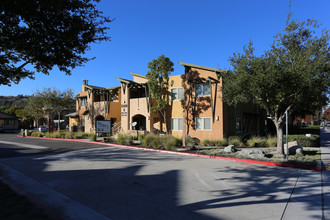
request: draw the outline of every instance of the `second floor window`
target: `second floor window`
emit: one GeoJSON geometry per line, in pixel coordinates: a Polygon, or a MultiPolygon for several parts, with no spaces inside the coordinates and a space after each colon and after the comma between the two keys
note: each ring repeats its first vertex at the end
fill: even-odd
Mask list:
{"type": "Polygon", "coordinates": [[[82,107],[86,107],[86,104],[87,98],[81,98],[80,106],[82,107]]]}
{"type": "Polygon", "coordinates": [[[181,86],[180,88],[175,88],[171,89],[171,97],[172,101],[177,100],[183,100],[184,98],[184,90],[181,86]]]}
{"type": "Polygon", "coordinates": [[[205,96],[209,96],[211,95],[211,91],[210,86],[209,84],[196,84],[195,87],[195,96],[198,97],[205,96]]]}

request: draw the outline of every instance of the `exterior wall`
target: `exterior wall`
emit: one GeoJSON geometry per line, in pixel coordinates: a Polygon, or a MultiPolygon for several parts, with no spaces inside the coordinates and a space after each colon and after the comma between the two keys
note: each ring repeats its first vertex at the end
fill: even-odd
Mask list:
{"type": "Polygon", "coordinates": [[[3,129],[8,130],[17,130],[18,128],[18,120],[16,119],[0,119],[0,126],[4,127],[3,128],[3,129]]]}
{"type": "Polygon", "coordinates": [[[185,102],[186,126],[186,133],[192,137],[197,138],[201,140],[206,139],[220,139],[224,138],[224,120],[222,96],[220,88],[222,87],[222,81],[220,78],[220,83],[212,84],[211,87],[212,96],[195,97],[195,93],[194,84],[188,83],[188,81],[193,80],[200,78],[208,78],[209,76],[217,80],[217,76],[215,72],[192,67],[186,67],[185,76],[185,102]],[[211,130],[195,130],[195,118],[211,118],[211,130]],[[212,104],[214,112],[212,116],[212,108],[212,104]],[[191,94],[189,94],[189,90],[191,90],[191,94]]]}
{"type": "Polygon", "coordinates": [[[130,128],[130,124],[129,126],[130,120],[130,116],[129,111],[130,107],[129,96],[130,93],[128,87],[127,89],[127,85],[122,83],[121,88],[121,125],[122,129],[126,134],[130,128]]]}
{"type": "Polygon", "coordinates": [[[79,124],[79,118],[77,118],[69,117],[69,130],[71,130],[72,126],[78,126],[79,124]]]}
{"type": "MultiPolygon", "coordinates": [[[[168,112],[168,122],[169,126],[167,127],[171,128],[171,119],[174,118],[183,118],[184,114],[184,109],[183,107],[184,101],[176,100],[171,100],[170,103],[170,110],[172,110],[168,112]]],[[[171,92],[171,89],[176,88],[180,88],[185,86],[182,84],[183,80],[183,75],[179,75],[177,76],[171,76],[169,80],[169,92],[171,92]]],[[[173,136],[180,138],[182,137],[183,131],[179,130],[172,130],[171,132],[173,136]]]]}
{"type": "Polygon", "coordinates": [[[108,113],[106,119],[109,120],[112,118],[116,118],[116,123],[119,123],[121,120],[121,89],[118,89],[118,91],[116,91],[117,95],[113,101],[109,102],[108,109],[108,113]]]}
{"type": "MultiPolygon", "coordinates": [[[[112,101],[96,101],[96,95],[87,90],[83,84],[82,91],[77,94],[78,98],[76,102],[76,106],[77,112],[79,116],[78,121],[78,124],[81,125],[81,119],[85,119],[85,125],[84,132],[95,133],[95,123],[96,117],[101,116],[106,120],[110,120],[112,118],[116,118],[116,122],[120,122],[121,120],[120,108],[121,102],[121,92],[119,88],[118,90],[117,97],[112,101]],[[81,98],[78,97],[86,97],[86,107],[81,107],[81,98]],[[87,114],[84,112],[88,111],[87,114]]],[[[77,123],[73,119],[72,123],[77,123]]]]}

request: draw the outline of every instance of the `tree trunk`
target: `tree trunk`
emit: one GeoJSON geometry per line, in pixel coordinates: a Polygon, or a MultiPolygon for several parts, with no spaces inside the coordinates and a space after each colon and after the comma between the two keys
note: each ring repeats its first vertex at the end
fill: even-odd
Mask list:
{"type": "Polygon", "coordinates": [[[166,110],[165,110],[163,115],[164,119],[165,127],[166,131],[166,135],[168,135],[168,130],[166,118],[166,110]]]}
{"type": "Polygon", "coordinates": [[[277,134],[277,152],[282,155],[284,155],[283,138],[283,127],[284,123],[278,122],[274,120],[273,122],[274,122],[276,128],[277,134]]]}
{"type": "Polygon", "coordinates": [[[59,111],[58,114],[58,132],[60,137],[60,116],[61,116],[59,111]]]}

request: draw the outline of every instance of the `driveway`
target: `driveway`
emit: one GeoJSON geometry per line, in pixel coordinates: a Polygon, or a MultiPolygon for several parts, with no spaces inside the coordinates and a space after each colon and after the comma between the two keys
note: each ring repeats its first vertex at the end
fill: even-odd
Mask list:
{"type": "Polygon", "coordinates": [[[3,171],[4,180],[12,183],[12,185],[46,208],[56,216],[67,219],[198,219],[322,219],[322,201],[320,172],[278,167],[274,167],[223,160],[200,158],[182,155],[159,152],[153,152],[112,146],[80,150],[56,154],[27,156],[18,158],[10,158],[0,160],[3,171]]]}

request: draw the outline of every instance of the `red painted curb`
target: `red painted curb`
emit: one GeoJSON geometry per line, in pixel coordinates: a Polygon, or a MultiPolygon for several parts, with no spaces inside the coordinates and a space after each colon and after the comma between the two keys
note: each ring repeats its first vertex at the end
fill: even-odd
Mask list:
{"type": "MultiPolygon", "coordinates": [[[[74,139],[51,138],[37,137],[33,137],[29,136],[23,138],[27,138],[43,139],[56,140],[71,141],[76,142],[89,143],[107,146],[111,146],[122,147],[131,149],[135,149],[147,151],[163,152],[166,153],[182,155],[198,157],[202,158],[215,159],[229,160],[239,162],[257,164],[270,166],[274,166],[292,168],[302,169],[309,170],[318,171],[322,171],[322,168],[318,167],[311,167],[307,166],[290,164],[274,162],[262,161],[252,160],[248,159],[234,158],[229,157],[215,156],[199,154],[188,153],[184,152],[180,152],[164,150],[148,148],[139,147],[123,145],[109,143],[97,142],[88,141],[84,140],[74,139]]],[[[23,137],[24,136],[16,135],[19,137],[23,137]]]]}

